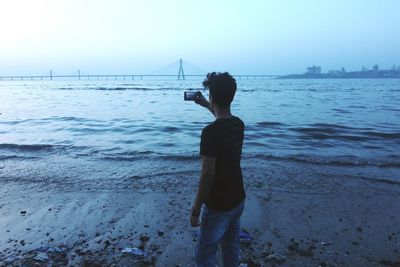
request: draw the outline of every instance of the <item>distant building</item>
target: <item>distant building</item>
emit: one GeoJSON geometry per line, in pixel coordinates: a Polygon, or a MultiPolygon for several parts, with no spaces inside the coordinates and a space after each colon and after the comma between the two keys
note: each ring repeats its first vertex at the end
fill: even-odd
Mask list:
{"type": "Polygon", "coordinates": [[[307,70],[306,74],[310,74],[314,75],[317,74],[321,74],[321,68],[322,67],[318,66],[313,65],[313,66],[307,68],[307,70]]]}
{"type": "Polygon", "coordinates": [[[329,72],[328,70],[328,75],[331,77],[338,77],[342,76],[342,71],[340,70],[330,70],[329,72]]]}
{"type": "Polygon", "coordinates": [[[364,66],[362,66],[361,71],[362,72],[366,72],[369,70],[364,66]]]}
{"type": "Polygon", "coordinates": [[[345,68],[343,66],[341,69],[341,73],[344,74],[347,72],[345,68]]]}
{"type": "Polygon", "coordinates": [[[379,65],[375,64],[373,67],[373,71],[378,72],[379,70],[379,65]]]}

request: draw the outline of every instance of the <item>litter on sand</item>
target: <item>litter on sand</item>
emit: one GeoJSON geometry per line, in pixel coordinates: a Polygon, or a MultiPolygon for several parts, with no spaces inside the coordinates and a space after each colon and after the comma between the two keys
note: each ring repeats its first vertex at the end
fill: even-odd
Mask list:
{"type": "Polygon", "coordinates": [[[138,248],[134,247],[135,248],[129,248],[129,247],[122,250],[122,253],[130,254],[135,256],[138,257],[146,257],[146,252],[145,252],[138,248]]]}

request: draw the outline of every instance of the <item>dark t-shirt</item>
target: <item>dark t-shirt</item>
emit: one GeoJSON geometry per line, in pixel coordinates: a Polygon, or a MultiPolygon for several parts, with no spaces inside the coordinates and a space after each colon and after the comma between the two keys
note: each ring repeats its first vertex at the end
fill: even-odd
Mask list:
{"type": "Polygon", "coordinates": [[[210,191],[205,201],[206,206],[211,209],[217,211],[227,211],[233,209],[246,198],[244,189],[242,173],[240,164],[243,140],[244,136],[244,122],[239,118],[234,116],[226,119],[217,119],[212,123],[205,127],[202,131],[200,147],[200,154],[204,156],[212,157],[216,158],[216,165],[215,178],[210,191]]]}

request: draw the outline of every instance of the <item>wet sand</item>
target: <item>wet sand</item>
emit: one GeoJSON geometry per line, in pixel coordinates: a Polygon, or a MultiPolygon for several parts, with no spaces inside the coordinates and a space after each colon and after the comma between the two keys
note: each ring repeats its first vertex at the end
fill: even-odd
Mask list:
{"type": "MultiPolygon", "coordinates": [[[[190,227],[188,215],[197,185],[197,175],[183,174],[177,177],[152,176],[142,179],[132,176],[135,181],[125,188],[94,190],[82,187],[69,190],[40,183],[17,182],[12,179],[3,182],[0,191],[0,262],[4,265],[46,266],[50,265],[89,266],[193,266],[193,250],[196,238],[196,230],[190,227]],[[146,257],[138,257],[122,252],[127,247],[142,248],[146,253],[146,257]]],[[[247,197],[245,210],[242,219],[242,227],[252,235],[255,240],[241,244],[241,258],[250,266],[400,266],[400,189],[398,169],[363,167],[327,166],[281,161],[254,161],[243,168],[245,179],[247,197]]]]}

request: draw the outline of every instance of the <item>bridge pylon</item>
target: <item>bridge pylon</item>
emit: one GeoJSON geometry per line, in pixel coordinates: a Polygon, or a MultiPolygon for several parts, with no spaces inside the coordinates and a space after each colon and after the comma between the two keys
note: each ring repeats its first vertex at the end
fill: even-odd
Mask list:
{"type": "Polygon", "coordinates": [[[178,80],[185,80],[185,76],[183,68],[183,62],[181,58],[180,60],[179,63],[180,61],[178,76],[178,80]]]}

